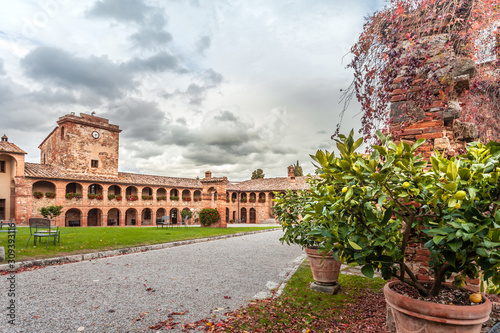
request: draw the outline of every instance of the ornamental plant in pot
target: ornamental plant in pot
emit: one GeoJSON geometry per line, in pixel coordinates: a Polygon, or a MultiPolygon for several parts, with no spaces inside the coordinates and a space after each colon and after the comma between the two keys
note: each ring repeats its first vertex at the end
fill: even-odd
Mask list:
{"type": "MultiPolygon", "coordinates": [[[[326,239],[315,234],[316,224],[313,219],[302,220],[303,211],[310,207],[312,201],[309,192],[305,191],[295,192],[289,190],[281,195],[277,192],[274,206],[276,219],[281,223],[284,233],[283,237],[280,239],[282,243],[292,244],[296,244],[305,249],[316,285],[314,285],[311,287],[315,290],[317,285],[322,286],[333,286],[338,284],[341,262],[333,257],[330,251],[323,251],[319,249],[324,241],[330,241],[330,239],[326,239]]],[[[332,293],[337,290],[332,290],[326,289],[326,292],[332,293]]],[[[317,289],[323,291],[321,287],[317,289]]]]}
{"type": "Polygon", "coordinates": [[[313,204],[304,205],[304,222],[314,221],[316,227],[315,234],[322,234],[321,248],[326,251],[332,250],[334,258],[341,255],[345,261],[360,264],[364,275],[372,277],[375,271],[379,271],[385,280],[395,280],[384,287],[384,292],[398,332],[422,331],[433,332],[480,332],[482,322],[488,319],[492,303],[483,297],[483,301],[475,305],[461,305],[439,304],[432,301],[446,290],[445,280],[454,276],[454,285],[462,291],[467,278],[476,280],[482,270],[482,278],[500,283],[500,194],[498,183],[500,172],[500,144],[492,142],[487,145],[473,143],[468,146],[466,154],[450,159],[445,158],[437,152],[431,159],[432,168],[415,150],[425,142],[422,138],[412,146],[404,142],[397,145],[381,133],[376,132],[381,145],[375,145],[370,156],[355,152],[363,140],[354,141],[352,130],[349,136],[340,135],[336,142],[340,153],[339,157],[327,151],[319,151],[312,157],[317,167],[318,181],[313,183],[310,190],[313,204]],[[426,284],[418,280],[411,264],[406,259],[411,238],[422,243],[429,252],[428,266],[434,282],[426,284]],[[407,297],[397,291],[410,286],[422,300],[407,297]]]}

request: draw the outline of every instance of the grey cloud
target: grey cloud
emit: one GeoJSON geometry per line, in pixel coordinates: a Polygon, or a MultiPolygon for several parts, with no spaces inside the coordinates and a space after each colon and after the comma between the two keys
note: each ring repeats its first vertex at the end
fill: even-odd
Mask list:
{"type": "Polygon", "coordinates": [[[215,120],[222,121],[234,122],[238,121],[238,119],[234,114],[229,111],[222,111],[222,112],[214,117],[215,120]]]}
{"type": "Polygon", "coordinates": [[[136,99],[129,98],[122,101],[109,105],[108,110],[104,112],[104,117],[111,119],[118,123],[123,132],[120,136],[126,140],[137,140],[156,141],[163,136],[166,129],[165,122],[166,124],[165,114],[158,107],[157,103],[136,99]]]}
{"type": "Polygon", "coordinates": [[[136,47],[148,49],[156,49],[161,47],[168,43],[173,39],[171,34],[167,32],[163,31],[157,31],[153,29],[148,28],[144,28],[133,34],[129,38],[136,47]]]}
{"type": "Polygon", "coordinates": [[[0,76],[6,75],[6,72],[4,68],[4,60],[0,58],[0,76]]]}
{"type": "Polygon", "coordinates": [[[211,38],[208,36],[202,36],[197,42],[196,47],[197,51],[201,54],[204,54],[205,51],[210,48],[211,44],[211,38]]]}
{"type": "Polygon", "coordinates": [[[114,63],[106,57],[98,57],[92,56],[88,58],[83,58],[77,57],[63,50],[50,47],[38,47],[25,56],[20,62],[25,74],[31,78],[42,81],[53,83],[64,88],[74,89],[83,87],[98,95],[109,98],[116,97],[120,97],[122,88],[134,88],[134,83],[131,75],[122,69],[122,67],[114,63]]]}
{"type": "Polygon", "coordinates": [[[186,72],[186,70],[181,67],[179,59],[171,54],[163,51],[145,59],[138,58],[134,58],[124,65],[125,68],[135,71],[144,71],[157,72],[172,71],[180,73],[186,72]]]}
{"type": "Polygon", "coordinates": [[[195,83],[190,84],[185,91],[181,91],[177,90],[174,94],[164,93],[163,97],[167,99],[171,97],[177,95],[184,96],[188,98],[191,105],[200,105],[206,97],[207,92],[211,89],[215,88],[223,82],[223,76],[212,69],[208,69],[202,74],[200,78],[202,82],[201,84],[195,83]]]}
{"type": "Polygon", "coordinates": [[[182,118],[177,118],[176,121],[178,123],[181,125],[182,125],[186,126],[187,124],[187,122],[185,118],[181,117],[182,118]]]}
{"type": "Polygon", "coordinates": [[[112,18],[120,22],[129,22],[144,23],[147,16],[154,8],[147,5],[141,0],[104,0],[100,1],[97,1],[91,9],[87,13],[87,17],[106,18],[112,18]]]}
{"type": "Polygon", "coordinates": [[[54,90],[47,87],[44,87],[42,90],[34,91],[29,94],[29,98],[35,102],[46,105],[69,104],[74,104],[82,101],[76,98],[73,93],[71,93],[58,89],[54,90]]]}

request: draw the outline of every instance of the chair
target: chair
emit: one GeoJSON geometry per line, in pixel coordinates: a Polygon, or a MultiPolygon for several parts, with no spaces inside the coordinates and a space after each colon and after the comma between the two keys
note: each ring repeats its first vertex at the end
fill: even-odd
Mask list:
{"type": "Polygon", "coordinates": [[[30,232],[30,236],[26,245],[26,249],[32,236],[34,239],[34,244],[36,247],[37,237],[40,242],[42,237],[47,237],[46,249],[51,236],[54,240],[54,245],[56,245],[56,239],[60,244],[60,234],[59,227],[55,226],[51,226],[51,220],[46,218],[30,218],[29,220],[30,232]]]}
{"type": "Polygon", "coordinates": [[[167,226],[167,228],[172,225],[170,221],[170,217],[168,216],[162,216],[162,217],[159,223],[157,219],[157,230],[160,224],[161,225],[163,229],[163,226],[167,226]]]}
{"type": "Polygon", "coordinates": [[[186,227],[188,226],[188,222],[189,218],[188,216],[185,216],[182,221],[181,223],[186,227]]]}
{"type": "Polygon", "coordinates": [[[17,230],[15,222],[11,221],[4,220],[0,220],[0,233],[4,233],[13,234],[14,240],[15,243],[15,237],[18,230],[17,230]]]}

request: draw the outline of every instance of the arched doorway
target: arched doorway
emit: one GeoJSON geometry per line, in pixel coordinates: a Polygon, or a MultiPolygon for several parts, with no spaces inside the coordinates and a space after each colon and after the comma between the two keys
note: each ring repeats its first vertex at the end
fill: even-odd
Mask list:
{"type": "Polygon", "coordinates": [[[77,226],[81,226],[81,212],[79,209],[73,208],[68,210],[65,214],[65,226],[70,227],[77,226]]]}
{"type": "Polygon", "coordinates": [[[240,217],[241,219],[241,223],[247,223],[247,212],[246,208],[241,208],[241,212],[240,217]]]}
{"type": "Polygon", "coordinates": [[[229,208],[226,208],[226,223],[229,223],[229,219],[230,213],[229,208]]]}
{"type": "Polygon", "coordinates": [[[126,211],[125,216],[125,225],[136,225],[137,223],[137,213],[136,209],[132,208],[130,208],[126,211]]]}
{"type": "Polygon", "coordinates": [[[249,222],[252,223],[256,223],[256,212],[255,208],[251,208],[249,212],[249,222]]]}
{"type": "Polygon", "coordinates": [[[162,217],[165,216],[166,216],[166,212],[164,208],[161,208],[157,210],[156,215],[156,223],[157,223],[162,221],[162,217]]]}
{"type": "Polygon", "coordinates": [[[87,217],[87,226],[101,226],[102,224],[102,220],[101,222],[102,217],[102,213],[100,209],[94,208],[89,211],[87,217]]]}
{"type": "Polygon", "coordinates": [[[151,209],[147,208],[144,208],[141,215],[141,225],[151,225],[152,223],[152,213],[151,209]]]}
{"type": "Polygon", "coordinates": [[[172,224],[177,224],[178,222],[178,209],[176,208],[174,208],[170,210],[170,217],[172,224]]]}
{"type": "Polygon", "coordinates": [[[110,226],[117,226],[119,225],[120,217],[120,212],[118,209],[114,208],[108,211],[107,221],[107,225],[110,226]]]}

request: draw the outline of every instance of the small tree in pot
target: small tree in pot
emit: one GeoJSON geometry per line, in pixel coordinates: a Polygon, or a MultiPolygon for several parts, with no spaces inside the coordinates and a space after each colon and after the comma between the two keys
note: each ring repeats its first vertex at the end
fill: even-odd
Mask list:
{"type": "MultiPolygon", "coordinates": [[[[281,223],[284,233],[283,237],[280,239],[282,243],[292,244],[296,244],[305,249],[316,284],[330,286],[337,285],[340,272],[341,261],[334,259],[332,254],[318,249],[324,245],[323,242],[331,240],[323,237],[314,220],[309,218],[305,222],[302,218],[305,210],[315,206],[309,191],[294,192],[289,190],[284,194],[275,193],[276,196],[274,209],[277,220],[281,223]]],[[[338,289],[325,288],[313,284],[312,288],[329,293],[335,293],[338,289]]]]}
{"type": "Polygon", "coordinates": [[[52,206],[48,206],[40,208],[40,211],[41,215],[45,218],[51,219],[51,220],[58,216],[62,213],[63,206],[59,206],[51,205],[52,206]]]}
{"type": "MultiPolygon", "coordinates": [[[[419,140],[412,146],[403,142],[397,145],[381,133],[376,133],[382,145],[376,146],[370,156],[355,152],[363,140],[354,141],[352,132],[348,137],[342,135],[336,140],[340,158],[327,151],[319,151],[312,157],[317,164],[319,180],[310,191],[316,204],[306,206],[304,220],[314,220],[324,238],[328,240],[321,243],[324,250],[333,250],[333,256],[341,255],[349,262],[355,262],[362,266],[362,273],[371,278],[375,271],[380,271],[384,279],[396,278],[415,288],[425,297],[437,295],[442,288],[445,279],[456,273],[455,284],[461,288],[467,278],[476,279],[482,269],[484,278],[491,278],[498,282],[500,278],[500,213],[498,209],[500,194],[498,183],[500,172],[500,143],[485,144],[475,143],[469,146],[466,155],[449,160],[439,155],[431,157],[432,168],[427,169],[427,162],[414,152],[425,140],[419,140]],[[430,252],[429,266],[434,276],[434,282],[431,286],[420,282],[406,261],[410,237],[416,237],[430,252]]],[[[486,308],[486,319],[490,312],[486,308]]]]}

